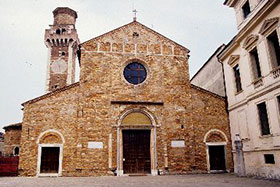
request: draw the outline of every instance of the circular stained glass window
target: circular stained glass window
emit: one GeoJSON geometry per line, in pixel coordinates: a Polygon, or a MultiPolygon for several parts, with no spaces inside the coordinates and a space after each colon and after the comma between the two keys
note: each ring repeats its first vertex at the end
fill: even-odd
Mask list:
{"type": "Polygon", "coordinates": [[[132,62],[125,67],[124,72],[124,76],[127,81],[132,84],[136,85],[142,83],[146,79],[147,73],[147,72],[144,66],[141,64],[137,62],[132,62]]]}

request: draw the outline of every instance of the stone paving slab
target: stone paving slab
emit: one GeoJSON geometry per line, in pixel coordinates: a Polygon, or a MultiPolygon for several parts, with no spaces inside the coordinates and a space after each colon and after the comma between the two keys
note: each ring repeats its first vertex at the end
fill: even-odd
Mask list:
{"type": "Polygon", "coordinates": [[[237,187],[255,187],[262,186],[260,187],[280,186],[280,182],[278,181],[265,180],[261,179],[245,178],[236,177],[235,175],[231,174],[203,174],[199,175],[180,175],[158,176],[155,177],[151,176],[117,177],[71,177],[49,178],[22,177],[6,177],[0,178],[0,187],[48,187],[52,186],[57,187],[85,186],[118,187],[126,187],[130,186],[137,187],[144,187],[142,186],[155,187],[157,186],[164,187],[170,186],[175,187],[237,187]]]}

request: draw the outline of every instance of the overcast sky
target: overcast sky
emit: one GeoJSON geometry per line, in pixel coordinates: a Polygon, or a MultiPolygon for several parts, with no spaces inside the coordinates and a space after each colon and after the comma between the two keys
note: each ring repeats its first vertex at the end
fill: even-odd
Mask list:
{"type": "Polygon", "coordinates": [[[233,9],[223,5],[224,0],[23,0],[0,0],[0,21],[1,25],[0,34],[0,65],[1,63],[0,73],[1,77],[0,82],[0,132],[3,126],[22,121],[21,103],[41,95],[45,93],[46,63],[47,65],[47,49],[44,43],[44,31],[49,25],[53,23],[53,16],[52,12],[57,6],[69,7],[77,11],[78,15],[76,26],[81,43],[85,41],[128,23],[132,21],[133,17],[133,7],[138,10],[137,19],[138,21],[182,45],[190,49],[190,73],[192,77],[219,46],[223,43],[228,43],[232,37],[236,34],[236,23],[233,9]]]}

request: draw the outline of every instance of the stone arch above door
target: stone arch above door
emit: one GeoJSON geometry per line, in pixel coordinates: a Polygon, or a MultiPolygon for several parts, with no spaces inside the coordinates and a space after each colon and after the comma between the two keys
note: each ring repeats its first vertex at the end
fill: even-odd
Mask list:
{"type": "Polygon", "coordinates": [[[225,142],[226,140],[225,139],[220,133],[212,132],[213,133],[209,134],[206,140],[206,142],[225,142]]]}
{"type": "Polygon", "coordinates": [[[56,134],[54,133],[48,133],[46,134],[42,137],[41,138],[39,142],[41,144],[52,144],[57,143],[61,144],[62,142],[61,138],[56,134]]]}
{"type": "Polygon", "coordinates": [[[207,168],[208,172],[222,172],[226,171],[228,167],[227,162],[227,146],[229,146],[228,141],[226,134],[222,131],[218,129],[211,129],[205,134],[203,142],[205,143],[206,147],[206,154],[207,168]]]}
{"type": "Polygon", "coordinates": [[[218,129],[212,129],[210,130],[205,134],[203,142],[205,143],[210,142],[226,142],[227,144],[228,140],[228,139],[225,133],[222,131],[218,129]]]}
{"type": "Polygon", "coordinates": [[[145,126],[149,126],[153,127],[157,125],[156,124],[155,119],[151,113],[144,108],[135,108],[127,110],[120,116],[120,117],[118,121],[118,126],[124,126],[122,127],[129,126],[133,126],[138,127],[145,126]]]}
{"type": "Polygon", "coordinates": [[[38,137],[37,141],[38,147],[37,168],[37,176],[62,176],[62,172],[63,152],[63,147],[65,143],[65,140],[63,136],[58,130],[50,129],[41,133],[38,137]]]}
{"type": "Polygon", "coordinates": [[[124,126],[129,125],[135,125],[139,126],[144,125],[152,125],[152,123],[149,117],[144,114],[141,112],[132,112],[130,113],[124,117],[121,124],[124,126]]]}
{"type": "Polygon", "coordinates": [[[37,140],[37,144],[55,144],[53,143],[60,144],[64,144],[65,142],[65,140],[62,134],[58,131],[53,129],[50,129],[45,131],[40,134],[37,140]]]}

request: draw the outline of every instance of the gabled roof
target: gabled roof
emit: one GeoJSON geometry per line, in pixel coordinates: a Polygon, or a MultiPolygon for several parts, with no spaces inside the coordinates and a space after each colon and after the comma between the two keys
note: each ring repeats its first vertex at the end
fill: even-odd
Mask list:
{"type": "Polygon", "coordinates": [[[225,97],[218,95],[212,92],[202,88],[193,84],[190,84],[190,87],[194,89],[207,94],[219,99],[223,100],[227,99],[225,97]]]}
{"type": "Polygon", "coordinates": [[[76,82],[76,83],[71,84],[67,86],[63,87],[53,91],[40,96],[33,99],[27,101],[21,104],[23,107],[25,104],[29,104],[34,103],[38,101],[46,98],[56,94],[72,88],[80,85],[80,82],[76,82]]]}
{"type": "Polygon", "coordinates": [[[190,50],[182,45],[177,43],[177,42],[174,41],[161,34],[146,26],[142,24],[137,21],[133,21],[129,23],[117,28],[112,30],[108,32],[93,38],[86,41],[80,44],[82,46],[84,44],[93,40],[96,40],[105,36],[106,35],[110,35],[110,34],[129,26],[135,24],[137,24],[151,32],[167,40],[168,40],[176,45],[177,45],[185,49],[189,54],[190,50]]]}
{"type": "Polygon", "coordinates": [[[218,55],[226,46],[227,45],[223,44],[222,45],[218,47],[215,51],[208,59],[202,66],[195,74],[191,79],[190,81],[192,81],[204,68],[211,60],[214,56],[218,56],[218,55]]]}
{"type": "MultiPolygon", "coordinates": [[[[81,46],[84,44],[93,40],[96,40],[105,36],[105,35],[109,35],[112,33],[122,29],[128,26],[133,24],[137,24],[142,27],[143,27],[147,30],[167,40],[175,45],[177,45],[182,48],[186,50],[188,54],[190,51],[190,50],[183,46],[166,37],[144,25],[136,21],[133,21],[129,23],[103,34],[91,39],[84,42],[80,44],[81,46]]],[[[29,104],[34,103],[38,101],[51,96],[69,89],[74,87],[79,86],[79,82],[72,84],[56,90],[45,94],[35,98],[27,101],[23,103],[22,104],[23,107],[25,104],[29,104]]]]}
{"type": "Polygon", "coordinates": [[[11,124],[3,127],[4,130],[7,130],[9,128],[21,128],[22,124],[22,122],[19,123],[11,124]]]}

